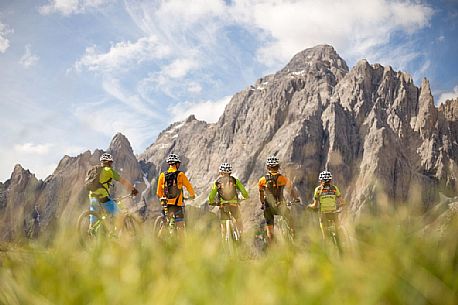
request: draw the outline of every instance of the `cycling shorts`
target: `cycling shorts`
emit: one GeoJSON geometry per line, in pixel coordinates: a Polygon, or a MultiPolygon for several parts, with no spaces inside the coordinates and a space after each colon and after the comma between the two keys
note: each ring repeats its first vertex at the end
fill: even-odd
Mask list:
{"type": "MultiPolygon", "coordinates": [[[[184,206],[168,205],[167,206],[167,212],[169,217],[171,217],[175,216],[175,221],[177,222],[181,222],[185,220],[184,216],[185,212],[184,210],[184,206]]],[[[165,216],[165,210],[163,207],[161,213],[164,218],[165,216]]]]}
{"type": "Polygon", "coordinates": [[[102,201],[106,201],[104,202],[99,204],[99,200],[96,198],[90,198],[90,210],[93,211],[98,211],[101,205],[106,211],[108,213],[111,215],[116,215],[119,211],[117,204],[113,199],[109,198],[108,198],[102,201]]]}
{"type": "Polygon", "coordinates": [[[269,205],[266,205],[264,209],[264,215],[266,222],[268,226],[274,225],[274,216],[276,215],[280,215],[284,217],[291,227],[292,225],[292,219],[291,212],[287,207],[285,203],[277,207],[273,207],[269,205]]]}

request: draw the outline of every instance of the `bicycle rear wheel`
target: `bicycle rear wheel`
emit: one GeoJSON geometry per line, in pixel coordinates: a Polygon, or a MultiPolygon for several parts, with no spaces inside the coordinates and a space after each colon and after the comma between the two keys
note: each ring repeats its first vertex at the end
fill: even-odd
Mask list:
{"type": "Polygon", "coordinates": [[[163,227],[164,225],[164,220],[162,216],[157,216],[154,222],[153,227],[153,233],[154,237],[159,237],[159,233],[163,227]]]}
{"type": "Polygon", "coordinates": [[[107,236],[109,232],[104,221],[99,213],[95,211],[85,211],[79,216],[77,228],[80,241],[83,244],[89,240],[94,239],[97,237],[107,236]],[[92,217],[92,224],[90,220],[92,217]]]}
{"type": "Polygon", "coordinates": [[[293,231],[288,223],[284,217],[281,217],[279,220],[278,226],[280,231],[280,234],[284,242],[291,243],[294,241],[293,231]]]}
{"type": "Polygon", "coordinates": [[[127,214],[123,216],[121,220],[121,224],[120,233],[124,235],[133,236],[137,235],[140,231],[140,222],[135,216],[130,214],[127,214]]]}

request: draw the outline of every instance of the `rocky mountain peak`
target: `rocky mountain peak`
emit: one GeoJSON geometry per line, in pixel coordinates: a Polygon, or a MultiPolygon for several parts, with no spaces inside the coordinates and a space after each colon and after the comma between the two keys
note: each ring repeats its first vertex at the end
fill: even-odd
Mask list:
{"type": "Polygon", "coordinates": [[[38,181],[35,177],[35,175],[30,172],[30,171],[23,168],[20,164],[16,164],[12,173],[10,181],[11,184],[16,185],[26,184],[30,179],[38,181]]]}
{"type": "Polygon", "coordinates": [[[319,45],[312,48],[309,48],[297,53],[282,71],[285,72],[300,72],[300,71],[313,69],[316,70],[324,67],[331,70],[336,70],[340,71],[344,74],[348,72],[348,67],[345,61],[341,58],[333,47],[329,45],[319,45]]]}
{"type": "Polygon", "coordinates": [[[112,154],[114,160],[113,167],[118,170],[121,175],[126,178],[131,179],[131,181],[135,180],[139,177],[141,177],[141,170],[140,166],[129,141],[123,134],[117,133],[113,138],[107,151],[112,154]]]}
{"type": "Polygon", "coordinates": [[[108,151],[113,152],[118,152],[122,151],[124,152],[133,154],[133,150],[129,141],[122,133],[117,133],[113,138],[110,144],[108,151]]]}
{"type": "Polygon", "coordinates": [[[438,114],[437,110],[434,104],[434,100],[431,91],[429,81],[424,77],[420,89],[420,93],[418,101],[418,111],[417,120],[415,126],[415,131],[419,131],[423,135],[428,135],[437,122],[438,114]]]}

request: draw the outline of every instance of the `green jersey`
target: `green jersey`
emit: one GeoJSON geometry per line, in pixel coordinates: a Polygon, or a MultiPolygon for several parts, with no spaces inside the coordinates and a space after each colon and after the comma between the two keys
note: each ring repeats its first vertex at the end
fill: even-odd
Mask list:
{"type": "Polygon", "coordinates": [[[119,181],[120,180],[120,176],[117,171],[110,167],[103,167],[101,171],[99,181],[103,186],[103,187],[89,193],[89,197],[94,198],[98,198],[109,197],[109,191],[113,180],[119,181]]]}
{"type": "Polygon", "coordinates": [[[341,196],[340,190],[337,186],[328,184],[318,186],[315,190],[314,195],[314,199],[319,202],[320,207],[320,211],[324,213],[336,211],[337,207],[337,198],[341,196]]]}

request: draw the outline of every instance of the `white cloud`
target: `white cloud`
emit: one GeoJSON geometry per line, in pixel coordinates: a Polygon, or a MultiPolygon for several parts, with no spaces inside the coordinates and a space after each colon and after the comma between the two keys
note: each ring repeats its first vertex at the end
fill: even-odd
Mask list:
{"type": "Polygon", "coordinates": [[[76,69],[80,71],[85,68],[90,71],[106,72],[107,73],[124,68],[129,68],[133,65],[137,65],[143,62],[162,58],[169,54],[170,50],[166,45],[159,43],[157,38],[154,36],[150,36],[146,37],[142,37],[133,43],[129,41],[125,42],[119,42],[111,46],[109,51],[105,53],[99,52],[95,46],[86,48],[86,53],[75,65],[76,69]]]}
{"type": "Polygon", "coordinates": [[[172,121],[178,121],[183,120],[193,114],[195,115],[197,119],[203,120],[209,123],[213,123],[217,122],[219,118],[223,113],[226,106],[231,100],[232,96],[226,96],[221,99],[214,101],[188,102],[179,103],[175,105],[170,108],[170,113],[174,116],[172,121]]]}
{"type": "Polygon", "coordinates": [[[428,25],[433,12],[431,8],[415,1],[402,2],[383,0],[360,0],[338,1],[327,0],[319,1],[290,1],[266,0],[261,2],[253,1],[235,0],[234,18],[250,27],[263,30],[262,35],[267,35],[266,45],[258,50],[259,60],[268,64],[287,61],[296,53],[304,48],[324,43],[333,45],[339,50],[346,50],[347,54],[357,56],[365,56],[370,51],[382,45],[389,43],[391,33],[399,30],[410,34],[428,25]]]}
{"type": "Polygon", "coordinates": [[[14,31],[11,29],[6,25],[0,22],[0,53],[5,53],[8,48],[9,48],[10,44],[9,40],[7,38],[8,35],[14,31]]]}
{"type": "Polygon", "coordinates": [[[453,99],[458,98],[458,85],[454,87],[453,92],[446,92],[441,94],[438,101],[438,105],[439,105],[445,102],[445,101],[453,99]]]}
{"type": "Polygon", "coordinates": [[[195,93],[199,93],[202,89],[196,81],[190,81],[184,80],[190,72],[200,67],[197,59],[189,58],[177,58],[171,63],[161,68],[160,72],[151,73],[145,78],[139,82],[138,89],[140,91],[142,96],[147,96],[147,93],[153,85],[153,87],[160,90],[169,96],[176,97],[176,91],[182,91],[180,90],[176,90],[177,87],[184,87],[188,92],[195,93]]]}
{"type": "Polygon", "coordinates": [[[34,65],[39,61],[39,57],[33,54],[32,54],[30,45],[26,45],[25,47],[25,51],[24,55],[20,58],[19,63],[26,69],[34,65]]]}
{"type": "Polygon", "coordinates": [[[187,91],[190,93],[197,94],[201,93],[202,89],[202,87],[199,83],[195,82],[189,82],[187,86],[187,91]]]}
{"type": "MultiPolygon", "coordinates": [[[[134,150],[138,153],[143,151],[147,145],[151,144],[153,136],[157,134],[159,129],[153,124],[151,118],[146,116],[142,116],[135,112],[127,111],[122,105],[105,102],[102,104],[81,104],[74,108],[74,114],[81,124],[93,132],[101,134],[111,139],[116,133],[121,132],[128,138],[134,150]],[[103,111],[94,112],[96,108],[103,108],[103,111]]],[[[158,121],[158,125],[162,123],[158,121]]]]}
{"type": "Polygon", "coordinates": [[[98,8],[112,2],[112,0],[50,0],[47,4],[42,6],[37,10],[43,15],[47,15],[55,13],[59,13],[66,16],[74,14],[78,14],[83,13],[91,9],[98,8]]]}
{"type": "Polygon", "coordinates": [[[19,153],[32,154],[44,155],[48,153],[50,149],[53,145],[48,143],[49,144],[39,144],[29,143],[26,143],[22,144],[15,144],[14,146],[14,150],[19,153]]]}
{"type": "Polygon", "coordinates": [[[199,67],[199,66],[198,62],[194,59],[190,58],[179,58],[174,61],[163,69],[162,72],[165,76],[175,79],[179,79],[184,77],[192,70],[199,67]]]}
{"type": "Polygon", "coordinates": [[[118,79],[109,79],[103,81],[103,88],[108,94],[127,106],[132,110],[134,110],[139,115],[151,118],[157,118],[158,114],[153,111],[151,107],[143,101],[141,97],[135,94],[132,94],[123,89],[121,84],[118,79]]]}

